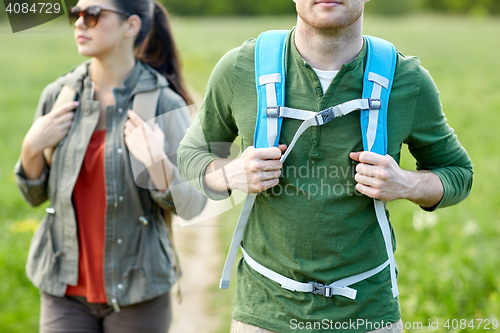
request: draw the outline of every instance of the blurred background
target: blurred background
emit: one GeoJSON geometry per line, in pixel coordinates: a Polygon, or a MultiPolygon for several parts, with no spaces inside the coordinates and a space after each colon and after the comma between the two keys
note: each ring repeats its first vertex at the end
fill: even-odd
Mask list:
{"type": "MultiPolygon", "coordinates": [[[[399,282],[403,321],[410,323],[423,323],[424,329],[408,328],[406,332],[436,332],[425,328],[429,321],[439,320],[440,332],[476,332],[480,320],[490,321],[490,332],[494,330],[491,321],[500,319],[500,210],[499,177],[500,153],[498,149],[500,117],[500,0],[371,0],[366,6],[364,33],[390,40],[404,55],[417,55],[425,68],[429,70],[441,93],[442,104],[448,120],[474,163],[474,185],[470,197],[460,205],[440,210],[434,213],[425,213],[411,203],[402,201],[388,204],[398,243],[396,258],[400,272],[399,282]],[[448,318],[450,329],[443,328],[448,318]],[[460,327],[460,320],[465,320],[467,325],[460,327]]],[[[23,138],[30,126],[40,93],[46,85],[85,60],[77,53],[71,29],[63,17],[39,27],[13,34],[10,29],[3,2],[0,2],[0,318],[0,333],[37,332],[39,311],[39,293],[25,277],[24,267],[31,237],[47,205],[34,209],[23,201],[16,187],[12,171],[19,154],[23,138]]],[[[291,0],[171,0],[163,2],[172,14],[173,29],[179,47],[188,84],[200,100],[211,71],[222,55],[247,39],[257,37],[260,32],[271,29],[289,29],[295,25],[294,6],[291,0]]],[[[227,291],[217,290],[218,280],[241,204],[220,216],[215,223],[175,229],[180,238],[181,258],[188,268],[184,275],[200,279],[201,266],[211,274],[204,291],[185,295],[186,304],[201,304],[203,309],[193,314],[189,308],[177,307],[172,332],[228,332],[235,284],[227,291]],[[189,322],[203,322],[203,328],[190,328],[189,322]],[[208,252],[213,260],[205,261],[208,252]]],[[[415,162],[406,151],[403,155],[402,166],[407,169],[414,169],[415,162]]]]}

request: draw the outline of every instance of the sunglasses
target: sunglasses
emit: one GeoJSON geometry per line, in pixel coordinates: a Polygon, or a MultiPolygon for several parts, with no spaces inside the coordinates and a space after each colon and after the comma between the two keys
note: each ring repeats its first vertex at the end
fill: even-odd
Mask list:
{"type": "Polygon", "coordinates": [[[84,24],[89,28],[92,28],[96,26],[98,22],[100,16],[102,12],[109,12],[118,14],[129,18],[132,14],[125,12],[117,10],[105,9],[98,6],[89,6],[84,10],[79,9],[81,8],[75,7],[70,7],[68,11],[68,17],[70,25],[74,27],[77,20],[82,16],[84,20],[84,24]]]}

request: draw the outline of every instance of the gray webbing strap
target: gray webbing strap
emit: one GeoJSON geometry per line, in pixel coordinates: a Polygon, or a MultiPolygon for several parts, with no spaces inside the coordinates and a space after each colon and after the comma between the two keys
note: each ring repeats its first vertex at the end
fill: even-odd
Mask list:
{"type": "MultiPolygon", "coordinates": [[[[385,205],[382,201],[374,199],[374,205],[377,218],[380,227],[383,235],[390,268],[392,291],[394,297],[398,296],[399,294],[397,283],[394,254],[392,246],[392,239],[388,220],[385,211],[385,205]]],[[[374,83],[371,98],[374,99],[380,99],[382,88],[388,89],[390,84],[389,80],[377,74],[370,72],[367,78],[374,83]]],[[[372,148],[376,137],[378,118],[378,110],[370,110],[369,115],[369,122],[367,132],[367,140],[369,151],[372,148]]]]}
{"type": "MultiPolygon", "coordinates": [[[[220,282],[219,288],[228,290],[231,277],[232,269],[237,255],[238,249],[243,237],[243,234],[256,198],[257,194],[248,194],[234,232],[230,247],[228,253],[223,270],[222,276],[220,282]]],[[[277,104],[276,83],[281,82],[281,74],[278,73],[259,76],[259,85],[266,85],[266,90],[267,106],[277,108],[277,104]]],[[[273,147],[278,133],[278,119],[275,117],[267,117],[267,133],[268,143],[270,147],[273,147]]]]}
{"type": "Polygon", "coordinates": [[[275,109],[277,113],[271,114],[272,109],[268,109],[268,117],[279,118],[286,118],[298,120],[302,120],[304,121],[309,119],[317,114],[316,112],[297,109],[285,107],[280,106],[280,107],[275,109]]]}
{"type": "Polygon", "coordinates": [[[320,112],[314,112],[290,108],[282,107],[277,108],[277,112],[276,117],[290,118],[295,119],[304,120],[297,131],[284,154],[280,160],[283,163],[289,155],[300,136],[310,127],[315,126],[321,126],[335,118],[344,116],[354,111],[373,108],[372,103],[370,99],[357,99],[327,109],[320,112]],[[332,117],[325,121],[325,119],[322,115],[328,115],[331,112],[332,117]]]}
{"type": "Polygon", "coordinates": [[[376,267],[368,271],[351,276],[337,281],[329,285],[329,286],[336,287],[344,287],[355,284],[368,278],[379,273],[389,265],[390,265],[390,261],[388,259],[387,261],[376,267]]]}
{"type": "MultiPolygon", "coordinates": [[[[74,101],[76,95],[76,91],[72,88],[66,85],[62,87],[62,88],[58,95],[58,96],[51,109],[49,113],[63,106],[63,105],[71,102],[74,101]]],[[[43,152],[46,162],[50,167],[52,160],[52,158],[53,148],[46,148],[43,152]]]]}
{"type": "MultiPolygon", "coordinates": [[[[379,110],[377,109],[372,109],[369,113],[369,120],[366,137],[367,136],[368,149],[370,152],[376,139],[378,118],[379,110]]],[[[371,98],[375,100],[380,100],[382,88],[388,89],[389,85],[389,80],[377,74],[370,72],[368,76],[368,80],[374,82],[371,98]]]]}
{"type": "Polygon", "coordinates": [[[292,291],[307,292],[312,292],[314,289],[313,285],[308,283],[301,283],[294,280],[286,277],[275,272],[258,263],[248,255],[248,254],[242,247],[242,251],[245,261],[255,270],[261,274],[278,283],[281,284],[282,288],[287,289],[292,291]]]}
{"type": "Polygon", "coordinates": [[[302,134],[309,128],[313,126],[318,126],[318,124],[316,118],[316,112],[312,117],[308,119],[303,122],[302,123],[295,134],[291,142],[285,152],[280,159],[280,160],[283,164],[284,162],[292,150],[297,141],[302,134]]]}
{"type": "Polygon", "coordinates": [[[369,99],[365,98],[367,99],[358,99],[350,101],[347,102],[339,105],[333,108],[335,117],[341,117],[346,115],[354,111],[360,110],[369,109],[371,108],[371,104],[369,99]]]}
{"type": "Polygon", "coordinates": [[[228,289],[231,277],[232,269],[237,255],[238,249],[242,240],[243,234],[256,198],[257,194],[248,194],[245,201],[236,227],[233,236],[228,254],[226,259],[220,284],[219,288],[224,289],[228,289]]]}
{"type": "Polygon", "coordinates": [[[281,285],[282,288],[293,291],[304,292],[309,292],[321,295],[327,297],[331,297],[334,295],[343,296],[351,299],[355,299],[357,295],[357,291],[349,286],[359,282],[379,273],[390,264],[389,260],[371,270],[348,277],[334,282],[328,285],[324,285],[316,282],[302,283],[286,277],[271,270],[257,262],[242,248],[242,253],[247,264],[262,275],[272,280],[281,285]]]}
{"type": "MultiPolygon", "coordinates": [[[[281,73],[276,73],[274,74],[270,74],[259,77],[259,85],[266,85],[266,89],[267,107],[277,107],[277,102],[276,83],[281,82],[281,73]]],[[[278,133],[278,122],[277,118],[271,118],[267,117],[267,131],[268,141],[269,147],[273,147],[278,133]]]]}
{"type": "Polygon", "coordinates": [[[388,220],[385,211],[385,205],[382,201],[374,199],[374,203],[375,209],[376,214],[379,225],[382,231],[383,236],[387,254],[389,259],[388,260],[390,268],[392,291],[394,297],[398,297],[399,293],[397,285],[397,280],[395,268],[396,267],[395,262],[394,253],[393,251],[391,234],[388,220]]]}
{"type": "MultiPolygon", "coordinates": [[[[367,97],[366,99],[358,99],[354,100],[332,107],[326,110],[332,110],[333,114],[335,118],[344,116],[354,111],[368,109],[372,108],[370,101],[367,97]]],[[[276,109],[277,113],[272,114],[268,110],[268,116],[282,118],[287,118],[299,120],[307,120],[317,115],[317,112],[303,110],[280,106],[280,107],[276,109]]]]}

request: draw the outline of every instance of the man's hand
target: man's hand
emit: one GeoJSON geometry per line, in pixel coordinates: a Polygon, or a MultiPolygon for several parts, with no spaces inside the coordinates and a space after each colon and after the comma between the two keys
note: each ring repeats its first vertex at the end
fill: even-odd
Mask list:
{"type": "Polygon", "coordinates": [[[355,188],[361,193],[375,199],[379,199],[387,202],[402,199],[407,199],[423,207],[434,207],[439,203],[443,195],[443,187],[439,178],[436,174],[424,171],[416,172],[402,170],[393,158],[389,155],[384,156],[369,152],[350,152],[350,158],[360,163],[357,165],[355,179],[358,183],[355,188]]]}
{"type": "Polygon", "coordinates": [[[282,154],[286,149],[287,145],[279,145],[279,147],[261,148],[248,147],[238,159],[230,161],[228,160],[216,160],[207,168],[205,180],[206,185],[212,189],[220,192],[235,189],[248,193],[258,193],[277,185],[279,183],[279,179],[283,165],[280,159],[282,154]]]}

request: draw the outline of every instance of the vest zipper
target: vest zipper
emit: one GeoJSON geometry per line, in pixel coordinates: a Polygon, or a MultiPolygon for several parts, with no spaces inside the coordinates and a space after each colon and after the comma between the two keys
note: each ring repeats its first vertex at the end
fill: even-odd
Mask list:
{"type": "MultiPolygon", "coordinates": [[[[113,170],[112,172],[113,176],[114,198],[114,206],[112,224],[113,222],[113,233],[114,233],[115,228],[114,228],[117,210],[118,204],[117,191],[116,172],[115,157],[112,160],[112,166],[113,170]]],[[[112,274],[112,291],[113,297],[112,302],[115,313],[120,312],[120,308],[117,300],[116,283],[116,263],[113,258],[112,267],[113,267],[112,274]]],[[[116,120],[114,116],[112,118],[113,147],[113,157],[116,152],[116,143],[115,138],[116,124],[116,120]]],[[[112,256],[114,259],[114,251],[112,256]]],[[[115,238],[113,234],[113,239],[115,238]]]]}

